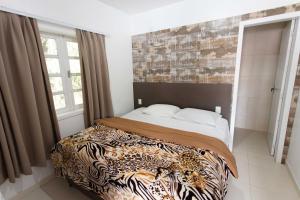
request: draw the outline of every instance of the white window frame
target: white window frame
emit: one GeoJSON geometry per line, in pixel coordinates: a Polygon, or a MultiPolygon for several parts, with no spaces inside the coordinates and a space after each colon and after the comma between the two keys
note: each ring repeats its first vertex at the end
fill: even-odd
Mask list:
{"type": "Polygon", "coordinates": [[[65,98],[65,103],[66,107],[60,109],[56,109],[56,113],[57,113],[59,119],[63,119],[67,117],[68,116],[73,116],[73,113],[78,114],[82,113],[83,109],[82,110],[83,106],[82,104],[78,105],[75,105],[73,94],[74,92],[78,91],[82,91],[82,87],[81,89],[73,89],[72,84],[71,75],[80,75],[81,77],[81,73],[75,74],[71,74],[70,71],[70,66],[69,59],[76,58],[74,59],[79,59],[79,55],[78,57],[74,57],[68,56],[67,43],[68,42],[75,42],[77,43],[76,37],[67,36],[59,34],[54,33],[42,32],[41,30],[40,37],[50,38],[55,40],[56,41],[57,51],[57,55],[45,55],[45,58],[58,58],[59,62],[60,70],[60,74],[50,74],[48,73],[49,78],[52,77],[61,77],[62,81],[63,91],[57,92],[52,92],[52,95],[64,94],[65,98]]]}
{"type": "MultiPolygon", "coordinates": [[[[71,73],[70,67],[70,63],[69,60],[72,59],[77,59],[80,61],[79,55],[77,56],[69,56],[67,52],[67,45],[65,45],[65,51],[66,55],[64,55],[64,59],[66,63],[65,64],[66,67],[65,67],[67,71],[67,75],[70,80],[71,81],[67,81],[70,98],[70,102],[68,103],[72,103],[69,105],[72,105],[72,109],[70,110],[78,110],[83,108],[83,104],[77,105],[76,106],[73,96],[75,91],[76,92],[81,91],[82,93],[82,86],[81,84],[81,89],[73,89],[72,84],[71,76],[73,75],[76,76],[80,76],[80,78],[82,74],[80,73],[71,73]]],[[[78,43],[76,39],[77,38],[65,37],[65,36],[61,38],[64,38],[65,43],[70,42],[74,42],[78,43]]],[[[78,50],[79,52],[79,49],[78,50]]]]}

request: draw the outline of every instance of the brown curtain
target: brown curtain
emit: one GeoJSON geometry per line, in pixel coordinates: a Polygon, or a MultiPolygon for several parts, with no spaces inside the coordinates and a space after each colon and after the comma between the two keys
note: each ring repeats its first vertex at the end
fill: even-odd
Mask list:
{"type": "Polygon", "coordinates": [[[32,173],[31,166],[46,166],[46,160],[54,143],[60,139],[59,132],[49,80],[36,20],[26,17],[0,11],[0,151],[0,183],[4,182],[7,178],[12,182],[22,174],[28,175],[32,173]]]}
{"type": "Polygon", "coordinates": [[[109,80],[108,67],[105,49],[105,37],[102,35],[81,30],[77,30],[77,38],[79,45],[80,57],[82,69],[82,77],[83,95],[84,113],[85,123],[86,127],[91,126],[97,118],[98,119],[113,116],[112,102],[111,97],[109,80]]]}

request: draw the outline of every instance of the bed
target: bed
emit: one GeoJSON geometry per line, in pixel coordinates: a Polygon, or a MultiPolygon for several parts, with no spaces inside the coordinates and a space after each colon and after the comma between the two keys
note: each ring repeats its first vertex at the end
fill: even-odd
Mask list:
{"type": "Polygon", "coordinates": [[[227,181],[230,174],[238,178],[238,172],[234,158],[227,146],[228,142],[228,122],[224,119],[219,119],[214,127],[199,125],[177,119],[143,115],[143,107],[136,109],[120,117],[109,118],[96,121],[94,126],[66,138],[56,144],[51,155],[51,159],[57,176],[64,177],[73,185],[83,191],[94,199],[103,199],[107,200],[118,199],[174,199],[223,200],[227,192],[227,181]]]}

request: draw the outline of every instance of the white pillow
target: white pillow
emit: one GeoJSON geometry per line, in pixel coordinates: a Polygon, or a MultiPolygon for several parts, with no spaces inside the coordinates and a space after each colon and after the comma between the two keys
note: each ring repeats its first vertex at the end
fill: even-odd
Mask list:
{"type": "Polygon", "coordinates": [[[149,106],[142,111],[145,114],[156,116],[163,117],[172,117],[181,109],[178,107],[173,105],[163,104],[155,104],[150,106],[149,106]]]}
{"type": "Polygon", "coordinates": [[[216,127],[216,123],[219,118],[221,118],[221,115],[217,113],[205,110],[190,108],[185,108],[183,109],[182,109],[178,112],[174,116],[173,118],[186,121],[212,126],[216,127]]]}

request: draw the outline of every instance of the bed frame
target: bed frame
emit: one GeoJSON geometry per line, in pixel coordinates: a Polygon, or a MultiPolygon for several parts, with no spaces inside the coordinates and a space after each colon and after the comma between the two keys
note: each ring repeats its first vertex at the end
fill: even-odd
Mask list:
{"type": "Polygon", "coordinates": [[[232,96],[232,84],[206,84],[184,83],[157,83],[137,82],[133,83],[134,97],[134,107],[136,108],[143,107],[159,103],[176,105],[182,108],[189,107],[207,110],[214,111],[216,106],[221,106],[221,113],[224,118],[228,120],[230,125],[231,108],[232,96]],[[138,104],[138,99],[142,99],[142,104],[138,104]]]}
{"type": "MultiPolygon", "coordinates": [[[[232,93],[232,84],[204,84],[182,83],[139,83],[135,82],[137,83],[133,83],[134,97],[134,107],[136,108],[143,107],[159,103],[176,105],[182,108],[187,107],[197,108],[202,109],[213,111],[215,110],[215,106],[221,106],[222,110],[221,112],[222,116],[230,122],[231,107],[232,93]],[[138,104],[138,99],[142,99],[142,104],[138,104]]],[[[67,179],[70,187],[73,187],[79,190],[88,197],[94,200],[102,200],[94,192],[85,190],[76,184],[71,180],[67,179]]]]}

